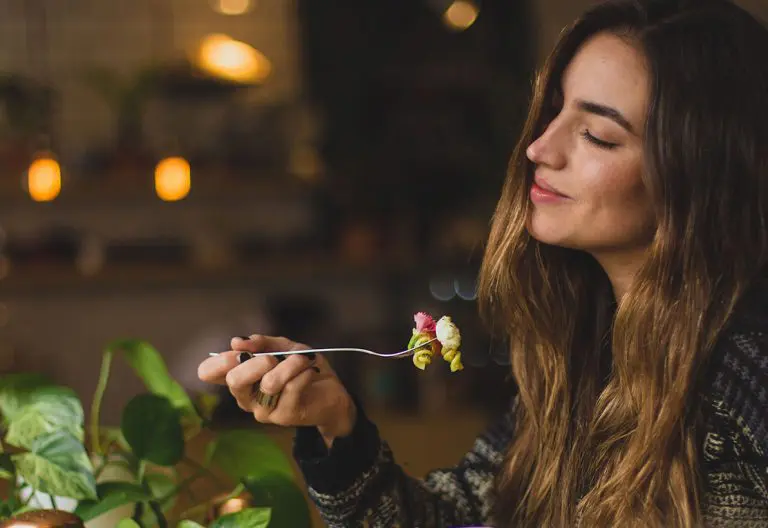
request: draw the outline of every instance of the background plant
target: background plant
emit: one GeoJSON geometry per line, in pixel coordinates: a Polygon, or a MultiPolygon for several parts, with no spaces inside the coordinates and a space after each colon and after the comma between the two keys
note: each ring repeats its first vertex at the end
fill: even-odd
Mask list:
{"type": "Polygon", "coordinates": [[[256,429],[215,432],[209,426],[211,399],[203,399],[196,406],[187,393],[169,374],[161,355],[148,343],[136,340],[120,340],[105,349],[88,425],[90,452],[86,450],[83,405],[71,389],[53,384],[43,376],[31,373],[14,374],[0,378],[0,414],[2,418],[2,451],[0,455],[0,478],[7,480],[8,492],[0,504],[0,516],[7,517],[29,509],[33,496],[49,496],[55,508],[57,496],[77,500],[76,514],[87,522],[117,508],[133,505],[133,514],[117,526],[123,528],[156,526],[186,528],[199,527],[216,503],[247,492],[255,506],[217,519],[211,526],[266,527],[301,527],[310,525],[308,507],[287,457],[270,438],[256,429]],[[147,391],[132,398],[123,408],[119,428],[101,426],[99,415],[115,357],[121,357],[143,381],[147,391]],[[215,479],[218,488],[231,485],[230,495],[218,499],[189,497],[194,506],[183,512],[178,511],[177,502],[180,494],[192,494],[191,485],[200,479],[215,479]],[[204,459],[197,461],[188,454],[190,442],[202,433],[206,443],[204,459]],[[120,470],[127,478],[105,478],[110,468],[120,470]],[[228,477],[225,483],[219,475],[228,477]]]}

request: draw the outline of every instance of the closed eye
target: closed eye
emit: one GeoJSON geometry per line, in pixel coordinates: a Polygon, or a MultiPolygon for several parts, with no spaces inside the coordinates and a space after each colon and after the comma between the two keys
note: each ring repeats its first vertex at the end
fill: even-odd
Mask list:
{"type": "Polygon", "coordinates": [[[584,139],[591,143],[599,148],[610,150],[614,149],[619,146],[619,144],[606,141],[599,138],[591,134],[586,128],[581,134],[584,139]]]}

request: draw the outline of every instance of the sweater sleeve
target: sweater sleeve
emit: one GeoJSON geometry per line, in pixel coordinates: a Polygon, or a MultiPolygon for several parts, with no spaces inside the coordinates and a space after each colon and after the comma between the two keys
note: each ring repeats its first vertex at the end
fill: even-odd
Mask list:
{"type": "Polygon", "coordinates": [[[294,445],[294,454],[309,488],[309,494],[327,525],[332,528],[369,526],[378,528],[403,527],[444,528],[488,523],[492,504],[493,479],[503,459],[505,449],[512,437],[513,415],[512,409],[476,440],[473,447],[455,467],[432,471],[422,480],[408,476],[396,462],[388,445],[380,439],[378,431],[358,404],[358,414],[354,430],[349,436],[335,440],[330,450],[326,449],[316,428],[299,428],[294,445]]]}
{"type": "Polygon", "coordinates": [[[733,445],[734,456],[745,476],[751,481],[753,491],[765,501],[768,501],[768,334],[764,333],[762,328],[744,328],[737,332],[729,335],[718,358],[712,387],[719,397],[718,406],[722,414],[729,419],[730,440],[733,445]]]}

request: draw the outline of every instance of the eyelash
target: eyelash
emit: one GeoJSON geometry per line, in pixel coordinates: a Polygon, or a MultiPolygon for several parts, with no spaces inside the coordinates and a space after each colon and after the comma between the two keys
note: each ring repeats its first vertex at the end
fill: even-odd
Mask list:
{"type": "Polygon", "coordinates": [[[615,149],[618,145],[618,144],[605,141],[598,138],[592,135],[586,128],[581,134],[584,139],[591,143],[599,148],[610,150],[615,149]]]}

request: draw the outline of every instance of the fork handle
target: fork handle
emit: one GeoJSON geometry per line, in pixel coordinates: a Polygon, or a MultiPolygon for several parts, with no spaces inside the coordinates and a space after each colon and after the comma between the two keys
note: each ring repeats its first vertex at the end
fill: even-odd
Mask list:
{"type": "Polygon", "coordinates": [[[254,354],[252,355],[269,356],[286,356],[299,354],[322,353],[347,350],[353,350],[355,349],[332,348],[325,348],[323,349],[311,349],[291,351],[287,351],[265,352],[254,354]]]}
{"type": "MultiPolygon", "coordinates": [[[[349,348],[325,348],[323,349],[310,349],[290,351],[279,351],[255,353],[245,352],[245,353],[250,355],[250,357],[259,356],[285,356],[301,354],[320,353],[324,353],[342,351],[354,351],[368,353],[371,352],[363,349],[349,348]]],[[[209,353],[209,356],[213,357],[221,354],[219,353],[209,353]]]]}

